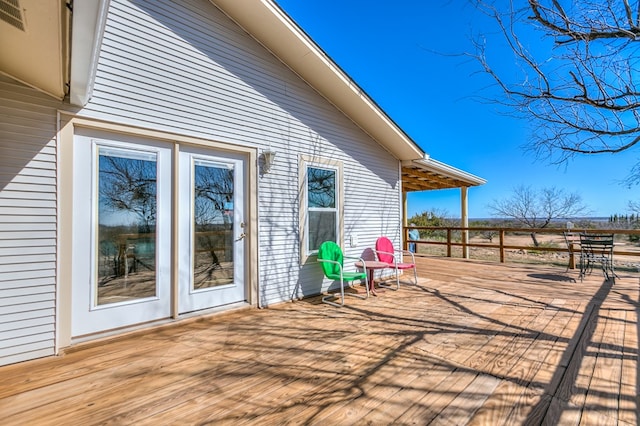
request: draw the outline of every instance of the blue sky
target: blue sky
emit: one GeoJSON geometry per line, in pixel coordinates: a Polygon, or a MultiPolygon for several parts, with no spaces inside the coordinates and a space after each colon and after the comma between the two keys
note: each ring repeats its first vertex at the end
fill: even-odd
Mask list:
{"type": "MultiPolygon", "coordinates": [[[[474,34],[493,31],[487,18],[477,13],[468,0],[398,0],[394,2],[373,2],[365,0],[276,0],[279,5],[297,22],[336,63],[356,81],[421,148],[433,158],[486,179],[486,185],[469,189],[469,214],[471,218],[484,218],[492,216],[487,206],[494,200],[508,198],[516,186],[523,185],[538,188],[555,186],[569,192],[578,192],[593,216],[607,216],[617,213],[628,213],[628,201],[639,198],[640,187],[627,188],[620,183],[640,157],[640,149],[614,155],[580,157],[560,166],[538,160],[522,148],[528,141],[529,133],[526,122],[504,114],[497,105],[479,101],[480,96],[486,97],[496,93],[488,76],[479,72],[479,65],[472,60],[453,54],[472,51],[470,37],[474,34]]],[[[409,194],[409,215],[435,209],[454,217],[460,217],[459,190],[443,190],[409,194]]],[[[506,68],[510,65],[508,51],[499,44],[491,47],[494,60],[506,68]]]]}

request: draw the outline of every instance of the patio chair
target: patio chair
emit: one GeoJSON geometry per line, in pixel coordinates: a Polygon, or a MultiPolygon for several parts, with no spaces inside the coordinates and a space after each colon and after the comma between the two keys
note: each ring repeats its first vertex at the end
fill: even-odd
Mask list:
{"type": "MultiPolygon", "coordinates": [[[[376,242],[376,247],[375,251],[379,261],[389,264],[389,268],[394,269],[396,281],[395,290],[399,289],[399,271],[402,270],[413,269],[414,275],[414,284],[417,284],[417,274],[414,254],[410,251],[406,250],[396,250],[388,237],[379,237],[376,242]],[[403,262],[402,256],[410,256],[412,262],[403,262]]],[[[380,282],[378,285],[384,287],[392,289],[392,286],[380,282]]]]}
{"type": "Polygon", "coordinates": [[[611,279],[615,282],[616,275],[614,270],[613,259],[614,238],[613,234],[580,234],[580,277],[582,282],[585,275],[592,272],[594,264],[599,263],[601,266],[603,274],[607,280],[611,279]]]}
{"type": "Polygon", "coordinates": [[[324,274],[328,279],[340,282],[340,287],[341,303],[337,303],[332,300],[338,297],[334,294],[330,294],[322,298],[322,302],[338,307],[344,306],[345,302],[345,296],[348,295],[364,299],[369,298],[369,286],[365,284],[366,291],[366,295],[362,295],[355,293],[345,293],[345,282],[352,283],[357,280],[361,280],[367,283],[367,272],[364,266],[362,272],[356,271],[353,272],[344,270],[344,259],[351,259],[365,263],[362,258],[344,256],[342,250],[335,242],[329,241],[324,241],[321,245],[318,251],[317,261],[320,262],[324,274]]]}

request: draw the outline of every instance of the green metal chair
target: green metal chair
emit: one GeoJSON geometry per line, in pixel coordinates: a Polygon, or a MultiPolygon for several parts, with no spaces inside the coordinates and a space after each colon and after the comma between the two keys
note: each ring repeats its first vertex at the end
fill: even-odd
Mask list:
{"type": "Polygon", "coordinates": [[[322,298],[322,302],[338,307],[344,306],[345,302],[345,295],[349,295],[357,298],[365,299],[369,297],[369,290],[368,285],[365,285],[366,291],[366,295],[362,295],[353,293],[345,293],[345,282],[351,283],[356,280],[363,280],[366,284],[367,280],[366,266],[362,272],[350,272],[344,270],[344,259],[352,259],[360,261],[364,264],[364,260],[360,258],[344,256],[342,250],[335,242],[329,241],[324,241],[319,248],[317,259],[320,263],[324,274],[328,279],[340,282],[341,304],[331,300],[338,297],[334,294],[330,294],[322,298]]]}

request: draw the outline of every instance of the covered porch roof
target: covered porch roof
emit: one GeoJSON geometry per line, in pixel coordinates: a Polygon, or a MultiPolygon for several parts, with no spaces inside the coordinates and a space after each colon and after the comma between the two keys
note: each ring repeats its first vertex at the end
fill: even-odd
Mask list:
{"type": "Polygon", "coordinates": [[[486,180],[431,158],[425,157],[425,159],[402,161],[402,182],[403,192],[410,192],[443,189],[459,188],[477,186],[484,184],[486,180]]]}
{"type": "MultiPolygon", "coordinates": [[[[460,188],[460,215],[462,226],[468,226],[468,187],[483,185],[487,181],[484,179],[426,156],[422,159],[418,160],[406,160],[402,161],[401,171],[403,203],[403,214],[404,226],[407,227],[408,213],[408,200],[407,193],[413,192],[444,189],[449,189],[460,188]]],[[[467,246],[463,251],[463,257],[467,258],[470,254],[467,246]]],[[[468,242],[469,235],[465,231],[462,236],[464,242],[468,242]]]]}

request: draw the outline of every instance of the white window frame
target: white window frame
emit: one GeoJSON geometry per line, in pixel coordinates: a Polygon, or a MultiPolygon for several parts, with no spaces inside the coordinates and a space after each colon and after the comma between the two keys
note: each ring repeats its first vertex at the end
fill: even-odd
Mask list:
{"type": "Polygon", "coordinates": [[[317,255],[317,250],[309,250],[308,223],[309,214],[308,200],[308,168],[315,168],[335,171],[335,207],[330,209],[323,208],[319,208],[318,211],[336,210],[336,243],[343,247],[344,211],[344,192],[343,165],[341,161],[305,156],[300,156],[299,173],[299,186],[301,194],[299,207],[300,219],[299,217],[300,255],[302,265],[307,261],[309,257],[317,255]]]}

